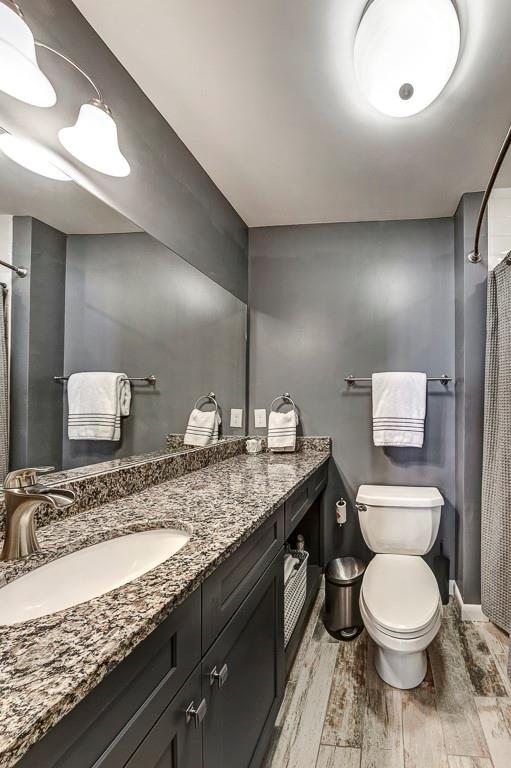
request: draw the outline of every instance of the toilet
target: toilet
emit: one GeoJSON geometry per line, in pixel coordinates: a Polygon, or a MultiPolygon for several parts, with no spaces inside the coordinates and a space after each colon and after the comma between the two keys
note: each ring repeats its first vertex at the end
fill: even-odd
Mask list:
{"type": "Polygon", "coordinates": [[[365,628],[376,644],[375,667],[380,677],[391,686],[401,689],[413,688],[420,684],[425,677],[427,665],[426,649],[439,631],[442,613],[442,605],[437,581],[432,571],[422,558],[433,546],[438,532],[444,500],[437,488],[429,487],[361,485],[356,500],[361,529],[366,544],[375,554],[364,574],[360,596],[360,609],[365,628]]]}

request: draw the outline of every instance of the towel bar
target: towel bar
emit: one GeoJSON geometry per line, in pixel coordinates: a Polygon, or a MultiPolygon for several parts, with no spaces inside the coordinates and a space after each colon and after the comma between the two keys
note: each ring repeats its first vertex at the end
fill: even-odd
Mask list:
{"type": "MultiPolygon", "coordinates": [[[[430,382],[436,381],[441,383],[445,387],[447,387],[449,383],[453,381],[453,377],[451,377],[446,374],[442,374],[442,376],[438,377],[427,377],[427,381],[430,382]]],[[[359,377],[355,377],[351,374],[344,378],[344,381],[350,386],[351,386],[358,382],[372,382],[372,378],[370,377],[363,378],[359,377]]]]}
{"type": "MultiPolygon", "coordinates": [[[[142,381],[147,383],[153,386],[155,385],[157,380],[154,375],[150,375],[145,377],[128,377],[128,381],[133,382],[142,381]]],[[[54,381],[61,382],[68,381],[70,376],[53,376],[54,381]]]]}

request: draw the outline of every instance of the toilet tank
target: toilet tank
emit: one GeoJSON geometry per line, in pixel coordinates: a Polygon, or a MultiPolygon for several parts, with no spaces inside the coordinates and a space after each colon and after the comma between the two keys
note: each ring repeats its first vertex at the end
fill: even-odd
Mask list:
{"type": "Polygon", "coordinates": [[[375,553],[418,555],[425,555],[434,544],[440,524],[441,511],[444,501],[438,489],[431,487],[361,485],[356,500],[362,534],[368,547],[375,553]]]}

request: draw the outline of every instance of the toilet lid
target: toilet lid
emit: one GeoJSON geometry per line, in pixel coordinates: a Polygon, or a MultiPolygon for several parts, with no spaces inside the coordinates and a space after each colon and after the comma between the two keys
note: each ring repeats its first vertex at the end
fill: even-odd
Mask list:
{"type": "Polygon", "coordinates": [[[390,630],[407,633],[416,631],[428,626],[436,615],[439,603],[439,590],[434,574],[422,558],[418,556],[386,554],[377,554],[367,567],[362,584],[362,592],[365,605],[378,624],[390,630]]]}

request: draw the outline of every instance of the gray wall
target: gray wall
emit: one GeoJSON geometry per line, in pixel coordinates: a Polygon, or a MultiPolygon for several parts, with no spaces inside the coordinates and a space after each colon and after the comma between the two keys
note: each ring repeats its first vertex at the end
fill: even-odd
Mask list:
{"type": "Polygon", "coordinates": [[[48,110],[24,104],[0,92],[0,110],[3,127],[16,133],[34,138],[64,157],[74,165],[76,179],[97,196],[163,242],[186,260],[243,300],[247,294],[247,230],[245,224],[168,124],[81,15],[71,0],[23,0],[23,11],[35,37],[77,60],[100,85],[118,125],[120,144],[131,165],[131,175],[124,179],[114,179],[98,173],[75,161],[63,150],[56,137],[60,127],[74,124],[80,105],[89,100],[93,94],[87,82],[68,65],[47,51],[37,51],[40,65],[53,82],[58,95],[58,105],[48,110]]]}
{"type": "Polygon", "coordinates": [[[442,540],[454,574],[455,526],[454,447],[454,389],[446,391],[438,384],[429,385],[426,437],[424,449],[382,449],[373,447],[371,429],[371,396],[368,387],[347,391],[343,377],[350,373],[363,377],[380,370],[424,370],[430,375],[454,374],[454,287],[453,222],[449,219],[415,221],[354,223],[250,229],[249,236],[250,357],[250,407],[268,407],[274,395],[290,390],[300,408],[304,435],[331,435],[333,439],[333,462],[327,494],[328,522],[325,538],[327,558],[342,552],[367,557],[354,508],[349,506],[349,522],[339,531],[334,522],[334,501],[345,493],[352,503],[360,483],[437,485],[446,499],[438,543],[442,540]]]}
{"type": "Polygon", "coordinates": [[[66,257],[66,235],[31,217],[13,217],[13,262],[27,267],[30,273],[23,279],[15,277],[12,282],[10,424],[10,468],[44,465],[62,466],[62,394],[52,378],[62,370],[64,355],[64,300],[66,257]]]}
{"type": "Polygon", "coordinates": [[[481,600],[480,571],[481,565],[481,486],[484,396],[484,365],[486,318],[487,252],[487,232],[485,227],[481,241],[481,252],[485,256],[479,264],[468,263],[466,256],[473,248],[475,227],[482,195],[477,193],[463,195],[454,218],[455,236],[455,286],[456,394],[456,490],[458,517],[457,536],[458,559],[456,573],[456,580],[465,603],[479,604],[481,600]]]}
{"type": "Polygon", "coordinates": [[[67,374],[78,371],[97,370],[123,371],[132,376],[157,375],[157,388],[137,385],[133,388],[132,414],[124,420],[121,444],[89,441],[68,441],[65,430],[63,458],[66,467],[83,465],[108,458],[131,455],[163,447],[166,432],[184,432],[188,416],[197,397],[213,390],[224,410],[224,433],[244,434],[244,430],[229,430],[229,408],[245,406],[246,322],[246,305],[145,233],[69,236],[67,249],[65,350],[63,370],[67,374]]]}

